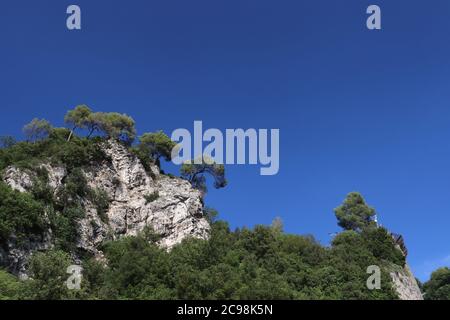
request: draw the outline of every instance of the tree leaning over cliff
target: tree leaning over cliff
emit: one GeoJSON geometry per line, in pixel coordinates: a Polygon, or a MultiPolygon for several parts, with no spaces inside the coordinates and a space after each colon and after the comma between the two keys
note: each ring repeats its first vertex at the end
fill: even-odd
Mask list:
{"type": "Polygon", "coordinates": [[[105,134],[108,138],[112,138],[123,142],[128,145],[132,144],[136,136],[135,121],[129,116],[125,114],[121,114],[116,112],[111,112],[109,113],[98,113],[95,117],[95,124],[98,129],[105,134]]]}
{"type": "Polygon", "coordinates": [[[201,163],[194,163],[199,161],[193,160],[189,162],[184,163],[181,168],[181,176],[186,179],[191,183],[193,187],[200,190],[204,192],[207,190],[206,183],[206,175],[210,175],[214,180],[214,187],[217,189],[225,187],[228,183],[225,177],[225,169],[223,164],[217,164],[212,160],[203,158],[201,163]]]}
{"type": "Polygon", "coordinates": [[[159,131],[154,133],[145,133],[139,138],[140,144],[139,146],[140,150],[150,156],[151,159],[160,167],[160,159],[163,158],[167,161],[171,161],[171,156],[172,150],[177,144],[169,138],[163,131],[159,131]]]}
{"type": "Polygon", "coordinates": [[[88,127],[88,123],[90,118],[92,114],[92,111],[88,106],[84,105],[80,105],[71,110],[69,110],[66,115],[64,119],[65,123],[69,124],[72,127],[68,138],[67,141],[70,141],[72,136],[73,136],[74,132],[77,128],[83,129],[88,127]]]}

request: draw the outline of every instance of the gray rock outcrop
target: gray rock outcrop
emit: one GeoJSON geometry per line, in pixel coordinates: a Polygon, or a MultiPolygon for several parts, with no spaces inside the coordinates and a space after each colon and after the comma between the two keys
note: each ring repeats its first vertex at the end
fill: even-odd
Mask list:
{"type": "Polygon", "coordinates": [[[399,266],[394,267],[390,274],[392,280],[396,291],[398,295],[400,300],[423,300],[422,294],[418,284],[408,264],[407,264],[402,268],[397,267],[399,266]]]}
{"type": "MultiPolygon", "coordinates": [[[[103,217],[97,212],[96,206],[87,199],[83,199],[83,204],[86,215],[79,223],[79,239],[77,247],[93,254],[98,258],[102,258],[102,253],[98,247],[106,240],[113,240],[125,236],[136,235],[148,226],[161,236],[160,246],[169,249],[188,237],[207,239],[211,227],[203,215],[203,206],[201,192],[192,188],[189,182],[182,179],[160,174],[159,169],[155,166],[151,166],[151,173],[147,172],[139,159],[131,153],[122,145],[116,142],[109,141],[104,143],[102,148],[110,160],[94,164],[90,167],[83,169],[89,187],[94,190],[103,190],[110,200],[109,207],[103,217]],[[150,195],[155,195],[150,202],[146,198],[150,195]]],[[[52,247],[51,230],[47,230],[43,236],[29,239],[27,244],[19,248],[15,247],[13,237],[0,251],[0,264],[6,265],[9,269],[18,274],[24,275],[26,262],[31,254],[37,250],[45,250],[52,247]]],[[[36,173],[10,166],[5,172],[2,178],[12,188],[21,192],[28,192],[32,187],[36,173]]],[[[66,173],[66,168],[42,164],[49,173],[49,185],[56,194],[63,184],[66,173]]]]}

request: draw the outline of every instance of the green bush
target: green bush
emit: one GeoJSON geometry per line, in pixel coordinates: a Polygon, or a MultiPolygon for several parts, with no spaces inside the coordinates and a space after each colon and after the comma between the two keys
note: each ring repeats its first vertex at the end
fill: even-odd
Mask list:
{"type": "Polygon", "coordinates": [[[75,250],[75,245],[79,237],[78,221],[85,217],[85,211],[80,207],[73,206],[75,207],[69,207],[65,209],[61,212],[52,210],[49,211],[48,216],[50,221],[56,247],[69,252],[75,250]]]}
{"type": "Polygon", "coordinates": [[[382,290],[368,290],[366,286],[368,265],[375,264],[383,266],[383,260],[367,246],[365,236],[352,231],[342,233],[335,240],[331,248],[324,248],[310,236],[305,237],[285,234],[271,227],[257,226],[254,230],[247,229],[231,231],[225,222],[219,221],[213,224],[209,240],[187,239],[168,252],[158,247],[143,234],[136,237],[128,237],[108,243],[104,249],[107,260],[107,267],[102,266],[100,271],[91,273],[89,283],[96,283],[95,290],[97,296],[106,299],[397,299],[388,271],[382,270],[382,290]]]}
{"type": "Polygon", "coordinates": [[[0,149],[0,170],[12,165],[19,167],[32,169],[45,162],[50,162],[56,165],[64,165],[69,170],[90,165],[91,163],[100,162],[108,159],[99,146],[104,140],[100,138],[90,138],[92,139],[74,137],[69,143],[66,139],[68,134],[66,129],[54,129],[48,138],[34,143],[24,142],[20,142],[5,148],[0,149]]]}
{"type": "Polygon", "coordinates": [[[23,284],[14,276],[6,272],[7,271],[0,270],[0,300],[17,300],[21,298],[24,291],[23,284]]]}
{"type": "Polygon", "coordinates": [[[111,199],[109,197],[105,190],[101,189],[93,189],[89,190],[89,198],[91,201],[95,206],[97,210],[97,213],[102,221],[106,223],[108,222],[107,212],[109,208],[111,199]]]}
{"type": "MultiPolygon", "coordinates": [[[[23,281],[24,291],[22,295],[23,299],[40,300],[57,300],[80,299],[84,299],[89,298],[83,287],[80,291],[76,290],[69,290],[66,283],[71,275],[67,273],[67,268],[73,263],[69,255],[65,252],[57,250],[49,250],[51,251],[35,253],[29,261],[30,280],[23,281]]],[[[82,277],[81,283],[82,287],[86,286],[82,277]]]]}
{"type": "Polygon", "coordinates": [[[425,300],[450,300],[450,268],[446,267],[438,269],[431,274],[430,280],[423,285],[423,289],[425,294],[425,300]]]}
{"type": "MultiPolygon", "coordinates": [[[[35,255],[30,264],[33,279],[24,283],[24,287],[13,285],[24,292],[19,296],[35,299],[69,299],[73,298],[94,299],[397,299],[389,274],[384,265],[391,262],[388,245],[394,245],[386,240],[384,230],[367,234],[347,230],[337,236],[329,248],[321,246],[313,237],[285,234],[274,227],[257,226],[253,229],[230,230],[228,224],[222,221],[213,222],[210,238],[206,240],[188,238],[168,251],[157,246],[158,236],[149,229],[135,237],[127,237],[106,243],[102,248],[106,258],[106,264],[87,258],[83,263],[84,271],[81,292],[68,292],[61,283],[66,276],[65,267],[71,260],[65,252],[55,251],[35,255]],[[382,269],[382,290],[368,290],[366,286],[367,275],[366,270],[369,265],[379,265],[382,269]],[[370,241],[381,241],[388,250],[377,251],[370,245],[370,241]]],[[[445,292],[445,281],[440,281],[438,293],[445,292]]]]}
{"type": "Polygon", "coordinates": [[[388,231],[384,228],[370,228],[362,232],[362,236],[364,240],[366,247],[369,249],[375,258],[388,261],[400,266],[404,266],[406,262],[406,259],[402,252],[396,248],[392,237],[388,231]]]}
{"type": "Polygon", "coordinates": [[[43,229],[45,225],[44,218],[44,206],[35,200],[32,195],[26,193],[22,193],[13,190],[3,182],[0,181],[0,240],[4,240],[14,235],[20,240],[25,238],[32,234],[40,233],[43,229]]]}

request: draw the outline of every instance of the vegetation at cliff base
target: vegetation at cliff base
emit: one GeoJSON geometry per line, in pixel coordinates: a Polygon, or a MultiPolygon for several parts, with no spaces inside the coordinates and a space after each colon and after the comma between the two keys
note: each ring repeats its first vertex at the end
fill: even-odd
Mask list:
{"type": "Polygon", "coordinates": [[[330,248],[321,246],[314,238],[285,234],[278,228],[267,226],[257,226],[252,230],[244,228],[232,231],[224,221],[213,223],[210,240],[188,239],[168,252],[160,248],[145,234],[107,243],[104,248],[107,261],[107,266],[92,259],[85,260],[81,291],[68,291],[63,280],[69,277],[63,273],[70,262],[67,255],[59,250],[35,255],[31,261],[31,280],[20,282],[3,273],[4,281],[3,286],[8,286],[11,297],[19,297],[35,299],[68,299],[72,298],[89,299],[395,299],[396,295],[392,288],[387,272],[383,272],[382,290],[368,290],[366,286],[367,275],[366,270],[368,264],[384,265],[383,257],[371,250],[371,241],[383,235],[389,237],[385,230],[369,233],[344,232],[336,237],[330,248]]]}
{"type": "Polygon", "coordinates": [[[392,263],[404,265],[404,257],[395,247],[391,236],[385,229],[366,226],[359,231],[346,230],[336,236],[329,247],[322,246],[311,236],[284,234],[280,220],[275,220],[272,226],[257,226],[253,229],[243,228],[232,231],[225,221],[215,221],[211,213],[212,229],[208,240],[190,238],[177,245],[170,252],[157,246],[159,236],[148,230],[135,237],[126,237],[103,244],[106,262],[87,257],[83,260],[83,274],[81,290],[75,291],[66,289],[64,281],[68,276],[64,271],[71,263],[69,255],[60,249],[34,255],[30,261],[30,280],[20,281],[5,272],[0,272],[0,287],[5,287],[8,295],[2,298],[39,299],[270,299],[397,299],[387,268],[392,263]],[[368,264],[382,267],[382,290],[368,290],[366,286],[368,264]]]}

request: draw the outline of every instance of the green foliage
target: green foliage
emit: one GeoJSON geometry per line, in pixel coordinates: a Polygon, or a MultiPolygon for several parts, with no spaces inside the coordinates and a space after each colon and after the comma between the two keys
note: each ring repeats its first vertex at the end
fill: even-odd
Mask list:
{"type": "Polygon", "coordinates": [[[41,166],[34,169],[34,173],[36,174],[36,178],[34,178],[32,183],[31,194],[33,195],[34,199],[40,202],[44,205],[53,204],[53,190],[49,185],[49,181],[48,172],[46,168],[41,166]]]}
{"type": "Polygon", "coordinates": [[[64,120],[66,124],[72,125],[74,129],[77,128],[86,128],[86,122],[92,114],[92,111],[88,106],[84,105],[78,105],[80,106],[76,106],[73,110],[69,110],[66,114],[64,120]]]}
{"type": "Polygon", "coordinates": [[[67,253],[60,251],[49,251],[45,253],[36,253],[30,260],[29,265],[29,269],[32,280],[28,283],[29,289],[30,299],[41,300],[45,299],[56,300],[64,298],[69,294],[64,282],[69,278],[66,271],[71,262],[69,255],[67,253]]]}
{"type": "Polygon", "coordinates": [[[396,248],[395,244],[391,235],[385,228],[379,227],[381,228],[366,228],[361,234],[365,243],[365,245],[371,252],[375,258],[385,261],[389,261],[395,264],[403,267],[406,263],[406,259],[402,252],[396,248]]]}
{"type": "Polygon", "coordinates": [[[66,207],[81,205],[82,199],[86,197],[90,191],[88,187],[86,178],[80,168],[76,168],[68,174],[68,175],[65,179],[63,189],[59,190],[58,199],[59,203],[62,208],[68,208],[66,207]]]}
{"type": "MultiPolygon", "coordinates": [[[[343,290],[343,299],[366,299],[368,291],[365,281],[367,280],[368,276],[366,272],[366,268],[371,265],[383,266],[383,262],[375,258],[371,252],[365,248],[361,235],[353,231],[345,231],[334,239],[332,250],[329,259],[329,266],[324,277],[331,279],[335,279],[340,282],[343,290]]],[[[391,283],[387,278],[387,272],[383,272],[382,286],[384,283],[384,294],[391,299],[395,297],[389,286],[391,283]]],[[[372,294],[377,294],[376,289],[370,292],[371,299],[375,298],[372,294]]],[[[325,292],[330,289],[324,288],[325,292]]],[[[332,289],[336,291],[337,287],[332,289]]],[[[335,295],[337,292],[333,292],[335,295]]]]}
{"type": "MultiPolygon", "coordinates": [[[[59,191],[56,197],[54,210],[48,213],[54,235],[56,239],[57,247],[69,251],[74,250],[79,235],[78,232],[78,222],[86,216],[83,207],[83,198],[92,197],[102,196],[97,194],[97,191],[93,191],[88,187],[86,179],[81,169],[77,168],[70,172],[66,178],[63,186],[59,191]]],[[[97,198],[94,200],[99,200],[98,206],[102,211],[105,205],[102,198],[102,201],[97,198]]]]}
{"type": "Polygon", "coordinates": [[[21,240],[32,234],[40,233],[45,225],[44,220],[44,207],[32,197],[32,195],[26,193],[22,193],[13,190],[3,182],[0,181],[0,240],[4,240],[14,235],[20,240],[21,240]]]}
{"type": "Polygon", "coordinates": [[[91,123],[91,119],[90,118],[92,114],[92,111],[88,106],[84,105],[80,105],[71,110],[68,111],[64,119],[65,123],[71,125],[72,129],[68,138],[69,142],[75,130],[77,128],[83,129],[88,128],[89,124],[91,123]]]}
{"type": "Polygon", "coordinates": [[[75,245],[79,237],[79,227],[78,222],[85,217],[85,213],[82,207],[76,206],[71,206],[66,208],[62,211],[58,211],[50,210],[48,214],[52,229],[55,243],[57,248],[70,252],[75,250],[75,245]]]}
{"type": "Polygon", "coordinates": [[[23,284],[17,278],[10,274],[0,269],[0,300],[16,300],[20,299],[24,291],[23,284]]]}
{"type": "Polygon", "coordinates": [[[90,189],[88,197],[90,200],[95,206],[97,210],[97,213],[102,221],[106,223],[108,220],[108,218],[106,214],[109,208],[111,199],[109,197],[105,190],[101,189],[90,189]]]}
{"type": "Polygon", "coordinates": [[[375,226],[375,223],[372,218],[376,215],[375,210],[367,205],[363,197],[359,193],[353,192],[348,194],[343,204],[335,209],[335,214],[338,221],[338,225],[345,230],[351,230],[360,231],[367,227],[375,226]]]}
{"type": "Polygon", "coordinates": [[[106,248],[108,255],[108,269],[106,273],[106,286],[108,289],[104,292],[110,292],[111,298],[149,299],[152,298],[166,298],[157,295],[158,290],[154,290],[159,284],[170,277],[170,273],[169,266],[167,262],[167,254],[161,249],[154,244],[150,244],[144,237],[127,237],[118,242],[110,243],[106,248]]]}
{"type": "Polygon", "coordinates": [[[68,140],[70,140],[75,129],[79,128],[82,129],[86,129],[89,131],[88,138],[96,131],[104,134],[109,138],[123,141],[127,144],[131,144],[134,140],[136,135],[135,124],[134,120],[127,115],[114,112],[105,113],[103,112],[93,112],[87,105],[80,105],[71,110],[68,111],[65,117],[65,122],[71,126],[71,131],[68,140]]]}
{"type": "Polygon", "coordinates": [[[44,163],[49,162],[55,165],[64,165],[69,171],[75,168],[87,166],[93,163],[100,162],[108,159],[99,146],[102,140],[97,138],[91,139],[73,137],[70,142],[66,142],[69,131],[66,129],[53,129],[48,139],[32,143],[24,142],[20,142],[8,148],[0,149],[0,170],[4,169],[8,166],[13,165],[20,168],[34,169],[44,163]]]}
{"type": "MultiPolygon", "coordinates": [[[[277,224],[271,227],[257,226],[252,230],[246,229],[231,231],[224,221],[213,222],[210,238],[206,240],[188,238],[168,252],[158,246],[159,236],[149,229],[135,237],[127,237],[104,244],[103,249],[107,260],[106,264],[90,259],[84,260],[82,288],[81,292],[68,292],[62,283],[68,276],[65,272],[70,260],[68,255],[60,251],[52,251],[35,255],[30,264],[33,280],[25,282],[26,288],[21,296],[34,299],[70,299],[75,297],[86,299],[397,299],[386,265],[392,262],[384,259],[390,255],[371,248],[371,239],[378,239],[389,235],[381,231],[375,234],[358,233],[354,231],[344,231],[335,238],[330,248],[323,247],[310,236],[300,236],[283,233],[277,224]],[[382,269],[382,290],[369,290],[366,286],[368,265],[379,265],[382,269]]],[[[394,249],[393,244],[387,251],[394,249]]]]}
{"type": "Polygon", "coordinates": [[[103,133],[109,138],[115,139],[123,142],[129,145],[133,142],[136,136],[135,122],[132,118],[125,114],[116,113],[115,111],[110,113],[95,113],[92,117],[93,127],[103,133]]]}
{"type": "Polygon", "coordinates": [[[149,155],[151,159],[155,162],[159,164],[160,158],[164,158],[167,162],[171,160],[171,156],[172,150],[176,145],[163,131],[159,131],[154,133],[145,133],[139,138],[140,142],[139,148],[145,153],[149,155]]]}
{"type": "Polygon", "coordinates": [[[156,191],[150,194],[145,195],[144,197],[146,201],[146,204],[148,204],[155,201],[159,198],[159,193],[160,192],[156,191]]]}
{"type": "Polygon", "coordinates": [[[450,268],[445,267],[437,270],[432,273],[430,280],[423,285],[423,289],[425,296],[425,300],[450,300],[450,268]]]}
{"type": "Polygon", "coordinates": [[[210,175],[214,180],[214,187],[217,189],[225,187],[227,185],[227,181],[225,177],[225,169],[223,164],[217,164],[213,161],[209,159],[203,159],[198,163],[194,163],[199,161],[192,160],[192,161],[184,163],[181,168],[181,176],[186,179],[191,183],[193,187],[202,191],[206,192],[207,188],[206,183],[206,174],[210,175]]]}
{"type": "Polygon", "coordinates": [[[47,137],[50,133],[52,129],[51,125],[47,120],[43,119],[34,118],[31,122],[24,126],[23,131],[23,132],[29,141],[35,141],[43,139],[47,137]]]}
{"type": "MultiPolygon", "coordinates": [[[[68,170],[72,170],[78,168],[87,166],[93,163],[97,163],[107,159],[107,157],[99,146],[99,143],[101,143],[101,139],[86,139],[72,138],[71,142],[64,142],[60,141],[59,147],[51,157],[54,163],[59,163],[64,165],[68,170]]],[[[49,149],[53,149],[53,145],[49,149]]]]}
{"type": "Polygon", "coordinates": [[[87,293],[102,299],[396,299],[387,270],[383,269],[381,290],[368,290],[366,286],[368,265],[374,264],[383,266],[385,261],[379,258],[381,252],[375,252],[367,245],[369,236],[351,231],[347,231],[338,236],[330,249],[323,247],[311,237],[284,234],[277,225],[272,227],[258,226],[252,230],[246,229],[231,231],[224,221],[213,222],[210,240],[187,239],[168,252],[156,245],[156,239],[145,233],[136,237],[127,237],[108,243],[104,248],[108,266],[96,266],[89,273],[89,283],[95,283],[95,287],[87,293]]]}
{"type": "Polygon", "coordinates": [[[100,262],[93,258],[89,258],[84,260],[82,266],[83,270],[82,277],[83,275],[81,289],[82,287],[83,294],[86,294],[86,299],[101,299],[107,296],[107,293],[103,293],[108,289],[104,286],[106,279],[105,280],[106,267],[104,263],[100,262]]]}

